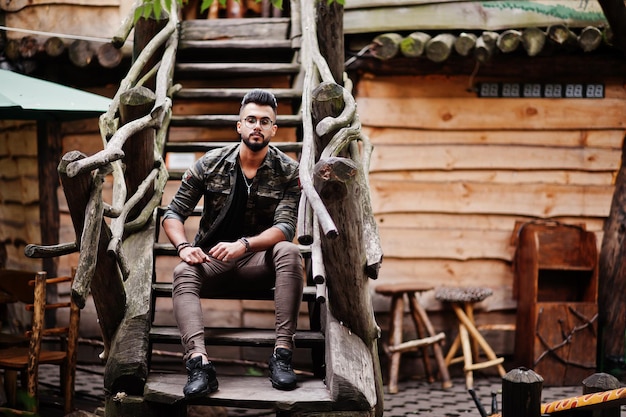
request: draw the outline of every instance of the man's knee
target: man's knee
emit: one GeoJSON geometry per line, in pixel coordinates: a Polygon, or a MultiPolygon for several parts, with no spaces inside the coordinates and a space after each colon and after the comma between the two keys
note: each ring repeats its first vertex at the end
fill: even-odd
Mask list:
{"type": "Polygon", "coordinates": [[[302,259],[302,254],[301,256],[300,248],[295,244],[291,242],[287,241],[282,241],[277,243],[274,247],[274,257],[287,257],[299,261],[302,259]]]}

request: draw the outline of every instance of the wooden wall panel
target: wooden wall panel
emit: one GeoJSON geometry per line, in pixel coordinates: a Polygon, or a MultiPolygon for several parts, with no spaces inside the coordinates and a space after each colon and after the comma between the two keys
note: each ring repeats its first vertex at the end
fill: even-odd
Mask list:
{"type": "MultiPolygon", "coordinates": [[[[620,164],[621,148],[626,132],[626,118],[623,111],[626,101],[626,93],[623,80],[605,80],[605,99],[517,99],[479,98],[469,86],[467,76],[407,76],[387,77],[364,74],[356,86],[358,111],[364,132],[374,145],[369,177],[374,211],[379,228],[384,254],[380,278],[371,285],[393,281],[419,280],[432,285],[483,285],[493,289],[494,295],[480,304],[485,311],[514,311],[516,304],[512,297],[513,270],[512,263],[515,246],[515,225],[517,221],[549,220],[572,224],[582,223],[597,235],[600,246],[604,220],[609,212],[613,189],[613,179],[620,164]]],[[[432,312],[445,308],[426,292],[423,301],[432,312]]],[[[375,307],[380,314],[389,308],[384,297],[375,296],[375,307]]],[[[503,314],[510,324],[514,324],[515,314],[503,314]]]]}
{"type": "Polygon", "coordinates": [[[570,147],[581,146],[596,148],[620,149],[624,133],[624,129],[582,130],[543,130],[539,133],[535,130],[486,130],[470,131],[466,130],[454,131],[421,129],[417,130],[399,127],[383,128],[364,126],[363,131],[366,135],[376,137],[376,146],[390,145],[421,144],[435,145],[478,144],[503,144],[507,145],[562,146],[570,147]]]}
{"type": "Polygon", "coordinates": [[[555,129],[588,129],[590,125],[600,129],[626,128],[626,121],[624,117],[624,100],[611,98],[599,99],[516,99],[496,98],[492,99],[462,98],[360,98],[358,102],[361,121],[371,126],[384,127],[400,127],[420,129],[487,130],[499,129],[503,130],[516,129],[550,130],[555,129]]]}

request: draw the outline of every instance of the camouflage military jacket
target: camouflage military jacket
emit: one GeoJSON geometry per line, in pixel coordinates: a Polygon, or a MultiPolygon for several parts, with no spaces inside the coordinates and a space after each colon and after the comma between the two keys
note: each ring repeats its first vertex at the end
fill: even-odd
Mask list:
{"type": "MultiPolygon", "coordinates": [[[[194,246],[205,247],[207,242],[214,240],[213,234],[225,216],[233,199],[238,167],[239,144],[209,151],[185,172],[180,187],[169,206],[163,218],[175,218],[184,223],[191,214],[203,196],[203,211],[198,231],[194,240],[194,246]]],[[[294,239],[295,234],[300,193],[298,163],[270,144],[266,157],[257,171],[247,203],[245,212],[246,236],[254,236],[273,226],[283,231],[288,242],[294,239]]]]}

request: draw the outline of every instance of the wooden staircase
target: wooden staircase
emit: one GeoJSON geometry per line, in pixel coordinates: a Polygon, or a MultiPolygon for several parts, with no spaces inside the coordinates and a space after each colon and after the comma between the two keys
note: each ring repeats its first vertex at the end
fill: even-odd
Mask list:
{"type": "MultiPolygon", "coordinates": [[[[32,245],[27,251],[31,257],[52,257],[79,252],[77,274],[72,286],[72,297],[81,307],[90,293],[94,300],[103,339],[105,416],[186,416],[188,404],[181,393],[187,376],[180,355],[176,366],[165,367],[156,350],[182,351],[171,308],[171,272],[179,260],[172,245],[159,232],[164,206],[177,190],[183,170],[209,149],[239,142],[236,127],[241,99],[251,88],[268,88],[278,96],[278,132],[272,144],[302,160],[300,175],[303,195],[298,222],[299,241],[305,242],[307,285],[302,298],[308,309],[308,326],[299,320],[294,363],[301,373],[297,390],[286,392],[272,389],[263,364],[261,378],[254,372],[225,373],[217,362],[220,391],[196,400],[193,404],[268,409],[280,415],[351,416],[383,416],[383,394],[377,342],[380,330],[375,322],[367,281],[376,276],[382,258],[364,174],[365,160],[371,152],[369,141],[360,131],[355,102],[349,91],[336,83],[316,43],[318,14],[313,2],[292,0],[290,9],[301,15],[296,19],[238,19],[178,22],[177,2],[173,2],[162,27],[146,19],[127,19],[115,39],[122,44],[134,25],[136,47],[141,51],[106,113],[100,117],[100,134],[106,139],[104,149],[91,156],[72,150],[63,156],[58,170],[76,233],[76,241],[49,246],[32,245]],[[313,93],[342,98],[343,110],[324,108],[325,99],[313,93]],[[114,184],[110,203],[103,200],[103,182],[110,174],[114,184]],[[302,40],[303,60],[301,65],[298,41],[302,40]],[[321,136],[334,141],[315,144],[321,136]],[[182,155],[193,157],[180,164],[182,155]],[[305,351],[306,361],[296,357],[305,351]]],[[[255,357],[255,366],[269,358],[274,340],[274,319],[252,325],[243,319],[221,321],[211,319],[205,333],[209,350],[236,349],[236,358],[255,357]]],[[[263,294],[233,294],[224,303],[237,303],[274,316],[271,290],[263,294]]],[[[200,211],[187,221],[191,229],[200,211]]]]}
{"type": "MultiPolygon", "coordinates": [[[[297,137],[303,121],[299,113],[302,90],[297,87],[301,71],[297,50],[289,39],[290,18],[249,18],[187,21],[182,23],[174,80],[183,87],[174,96],[169,138],[166,142],[164,160],[172,161],[177,155],[194,153],[196,158],[210,149],[240,140],[235,130],[241,99],[252,88],[264,88],[273,92],[279,102],[277,121],[279,132],[272,144],[297,157],[301,147],[297,137]]],[[[299,379],[298,388],[290,393],[273,389],[264,370],[262,377],[227,374],[221,374],[217,363],[220,391],[193,401],[195,405],[270,409],[282,414],[331,411],[333,407],[329,393],[324,383],[324,335],[321,330],[319,300],[314,285],[306,285],[303,294],[303,302],[308,304],[310,315],[308,329],[298,330],[295,337],[296,351],[308,350],[309,368],[299,379]]],[[[187,402],[181,393],[187,377],[181,362],[180,372],[159,368],[158,361],[152,356],[148,361],[150,367],[144,391],[144,401],[161,415],[185,415],[187,402]]],[[[180,349],[180,333],[175,325],[159,323],[157,309],[172,295],[171,269],[165,273],[156,266],[152,286],[152,323],[149,332],[149,356],[155,347],[167,346],[171,350],[180,349]]],[[[261,347],[268,353],[274,345],[275,328],[225,327],[205,327],[205,340],[211,356],[211,346],[261,347]]],[[[159,226],[165,207],[157,209],[156,241],[153,253],[157,265],[162,258],[170,258],[169,264],[179,262],[176,250],[159,233],[159,226]]],[[[242,292],[222,298],[237,300],[273,300],[273,291],[249,293],[242,292]]],[[[166,188],[177,189],[183,170],[174,168],[169,170],[170,180],[166,188]]],[[[193,215],[198,216],[202,213],[198,208],[193,215]]],[[[305,258],[308,250],[302,247],[305,258]]]]}

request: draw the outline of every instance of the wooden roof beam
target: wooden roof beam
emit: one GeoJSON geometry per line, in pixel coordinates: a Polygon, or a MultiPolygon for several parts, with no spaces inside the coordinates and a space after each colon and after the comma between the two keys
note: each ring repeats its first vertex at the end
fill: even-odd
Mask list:
{"type": "Polygon", "coordinates": [[[626,53],[626,3],[622,0],[598,0],[598,1],[613,32],[613,40],[615,45],[624,52],[626,53]]]}

